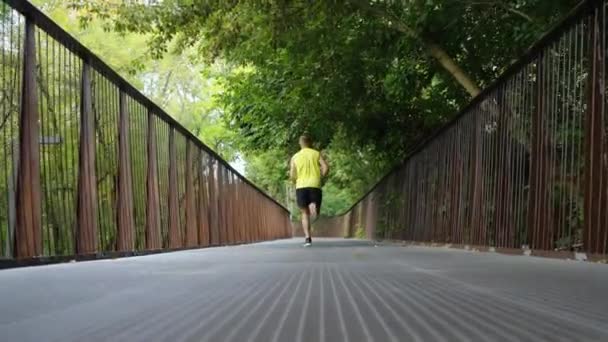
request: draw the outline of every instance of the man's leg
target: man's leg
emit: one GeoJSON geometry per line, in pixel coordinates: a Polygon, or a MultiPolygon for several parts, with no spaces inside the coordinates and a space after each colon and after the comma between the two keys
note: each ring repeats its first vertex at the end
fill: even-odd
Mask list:
{"type": "Polygon", "coordinates": [[[318,205],[314,202],[310,204],[308,208],[310,213],[310,220],[314,222],[318,215],[317,206],[318,205]]]}
{"type": "Polygon", "coordinates": [[[309,246],[311,242],[310,229],[310,217],[309,206],[310,202],[309,193],[309,189],[296,189],[297,204],[300,209],[302,217],[302,228],[304,232],[306,238],[305,242],[305,246],[309,246]]]}
{"type": "Polygon", "coordinates": [[[302,222],[302,226],[305,236],[307,240],[310,238],[310,216],[308,208],[301,208],[302,222]]]}
{"type": "Polygon", "coordinates": [[[320,189],[311,189],[310,200],[309,208],[310,212],[310,221],[315,222],[320,212],[320,210],[322,199],[322,190],[320,189]]]}

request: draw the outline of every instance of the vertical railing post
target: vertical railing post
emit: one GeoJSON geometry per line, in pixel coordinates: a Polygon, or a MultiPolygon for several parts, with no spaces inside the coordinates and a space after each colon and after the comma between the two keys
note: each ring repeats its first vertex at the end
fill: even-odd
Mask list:
{"type": "Polygon", "coordinates": [[[464,230],[463,223],[460,219],[460,213],[463,206],[461,199],[463,179],[462,169],[463,169],[462,140],[463,129],[462,118],[460,122],[456,127],[456,133],[453,151],[453,162],[451,183],[452,181],[450,204],[451,202],[450,213],[451,237],[451,243],[462,243],[462,231],[464,230]]]}
{"type": "Polygon", "coordinates": [[[470,176],[469,183],[470,187],[469,194],[469,211],[470,215],[468,227],[468,235],[464,239],[466,243],[479,243],[480,220],[482,202],[481,204],[481,196],[483,187],[482,152],[482,137],[480,119],[480,113],[475,111],[469,115],[473,115],[472,122],[473,131],[471,149],[470,151],[471,155],[470,176]]]}
{"type": "Polygon", "coordinates": [[[245,206],[246,204],[244,196],[244,189],[245,185],[241,179],[238,180],[237,195],[237,199],[238,199],[237,203],[238,209],[237,213],[239,220],[240,233],[240,237],[242,242],[247,243],[246,228],[245,206]]]}
{"type": "Polygon", "coordinates": [[[339,221],[342,228],[342,236],[346,238],[352,238],[350,231],[350,225],[349,225],[351,214],[352,216],[352,211],[350,211],[341,216],[340,217],[338,221],[339,221]]]}
{"type": "Polygon", "coordinates": [[[232,186],[231,181],[231,174],[225,169],[224,178],[224,184],[223,188],[224,200],[224,224],[226,235],[226,244],[229,245],[233,244],[233,239],[234,231],[232,226],[231,207],[232,186]]]}
{"type": "Polygon", "coordinates": [[[81,113],[79,159],[78,190],[76,240],[76,254],[88,254],[97,252],[98,244],[97,203],[97,194],[95,160],[95,135],[94,116],[92,104],[92,87],[90,66],[84,61],[82,71],[81,98],[81,113]]]}
{"type": "Polygon", "coordinates": [[[119,103],[119,142],[118,199],[117,204],[118,218],[117,223],[118,228],[117,247],[117,251],[130,251],[134,249],[134,209],[133,196],[132,173],[131,165],[129,127],[129,115],[126,94],[120,90],[119,103]]]}
{"type": "Polygon", "coordinates": [[[218,201],[217,192],[216,188],[217,170],[215,162],[211,159],[207,162],[208,172],[207,182],[208,200],[209,222],[209,227],[210,245],[219,245],[218,217],[217,203],[218,201]]]}
{"type": "Polygon", "coordinates": [[[530,184],[528,218],[528,235],[527,240],[531,248],[536,238],[536,230],[538,222],[538,212],[540,208],[538,196],[539,178],[539,157],[541,127],[540,122],[540,116],[543,111],[544,102],[542,101],[543,95],[543,61],[544,53],[540,53],[537,58],[536,71],[536,84],[534,94],[534,98],[536,102],[535,110],[532,114],[531,127],[530,178],[530,184]]]}
{"type": "Polygon", "coordinates": [[[197,163],[197,167],[196,169],[199,174],[198,183],[199,198],[197,211],[198,217],[199,241],[199,245],[204,246],[209,246],[209,210],[208,199],[206,167],[206,161],[203,150],[199,150],[200,159],[197,163]]]}
{"type": "Polygon", "coordinates": [[[235,178],[231,172],[227,173],[228,179],[227,181],[228,185],[227,211],[227,226],[229,233],[229,240],[230,244],[235,244],[237,241],[236,237],[237,235],[234,212],[234,206],[235,184],[235,178]]]}
{"type": "Polygon", "coordinates": [[[146,205],[146,249],[151,250],[161,249],[160,228],[160,207],[157,151],[157,136],[156,132],[155,115],[150,109],[148,114],[147,137],[148,135],[147,156],[146,195],[147,196],[146,205]]]}
{"type": "Polygon", "coordinates": [[[239,184],[239,179],[233,174],[233,204],[232,206],[233,224],[235,232],[235,243],[241,243],[241,230],[239,210],[239,194],[238,190],[239,184]]]}
{"type": "Polygon", "coordinates": [[[252,212],[252,206],[254,206],[253,200],[251,194],[251,189],[247,186],[246,192],[245,207],[246,223],[245,225],[247,232],[249,242],[253,242],[256,241],[256,236],[254,228],[255,227],[252,212]]]}
{"type": "Polygon", "coordinates": [[[544,116],[546,109],[546,75],[547,71],[544,62],[546,55],[544,52],[539,55],[537,64],[536,91],[536,109],[533,115],[531,136],[532,146],[530,158],[531,164],[530,203],[529,209],[528,242],[531,248],[536,249],[549,249],[552,244],[549,234],[553,231],[551,215],[552,209],[548,196],[549,194],[548,189],[551,176],[547,156],[549,145],[549,132],[545,124],[544,116]]]}
{"type": "Polygon", "coordinates": [[[175,138],[175,129],[171,126],[169,137],[169,188],[168,192],[169,210],[169,248],[176,248],[181,247],[181,237],[179,223],[178,192],[177,167],[177,162],[175,138]]]}
{"type": "Polygon", "coordinates": [[[513,223],[511,219],[512,215],[509,209],[512,199],[511,195],[512,191],[512,183],[511,176],[513,167],[511,164],[511,153],[510,146],[514,143],[510,137],[509,126],[510,117],[512,112],[507,103],[506,95],[507,91],[505,87],[500,87],[497,92],[496,97],[497,101],[496,110],[498,113],[498,151],[497,172],[498,176],[496,180],[495,208],[494,215],[495,229],[494,246],[499,247],[505,247],[509,244],[513,223]]]}
{"type": "Polygon", "coordinates": [[[252,189],[250,189],[250,198],[251,198],[249,210],[250,214],[252,218],[252,225],[251,225],[254,236],[254,241],[261,241],[261,235],[259,227],[259,214],[260,210],[261,202],[257,197],[257,193],[252,189]]]}
{"type": "Polygon", "coordinates": [[[238,190],[239,184],[239,179],[234,174],[233,181],[234,179],[233,190],[233,205],[232,209],[233,215],[233,223],[235,231],[235,243],[241,243],[242,241],[241,235],[241,230],[239,210],[239,200],[238,196],[239,196],[238,190]]]}
{"type": "Polygon", "coordinates": [[[585,115],[585,135],[584,143],[585,148],[584,199],[584,217],[583,240],[585,251],[589,253],[606,253],[606,215],[608,176],[607,172],[605,143],[606,139],[605,132],[605,124],[603,116],[605,99],[605,44],[603,35],[605,20],[602,9],[595,9],[590,19],[589,32],[589,69],[587,96],[587,111],[585,115]]]}
{"type": "Polygon", "coordinates": [[[218,219],[217,224],[219,232],[218,236],[220,245],[226,245],[225,214],[224,210],[225,208],[225,204],[224,202],[226,191],[224,184],[224,169],[223,165],[219,164],[217,170],[218,175],[217,178],[216,194],[218,197],[217,206],[218,204],[218,219]]]}
{"type": "Polygon", "coordinates": [[[232,183],[231,185],[231,174],[226,169],[224,176],[224,180],[225,184],[223,188],[224,188],[224,214],[226,233],[226,244],[229,245],[233,244],[233,240],[234,232],[232,224],[231,209],[232,183]]]}
{"type": "Polygon", "coordinates": [[[371,240],[376,238],[377,225],[378,221],[377,214],[377,196],[376,192],[369,193],[369,195],[365,202],[366,202],[366,212],[365,219],[367,231],[367,239],[371,240]]]}
{"type": "Polygon", "coordinates": [[[187,140],[186,155],[186,171],[185,175],[186,187],[185,199],[186,211],[185,215],[186,225],[186,247],[193,247],[198,245],[198,237],[197,216],[195,206],[195,193],[193,169],[194,150],[196,148],[190,140],[187,140]]]}
{"type": "Polygon", "coordinates": [[[16,199],[16,224],[14,248],[14,256],[18,258],[36,257],[42,254],[42,242],[40,164],[39,144],[39,127],[38,88],[36,76],[36,62],[35,25],[31,20],[26,19],[25,27],[23,80],[22,84],[20,121],[19,130],[19,154],[16,199]]]}
{"type": "MultiPolygon", "coordinates": [[[[418,193],[416,190],[416,185],[418,184],[416,181],[416,172],[415,161],[411,160],[408,163],[408,170],[405,178],[407,190],[406,205],[406,221],[403,223],[406,228],[406,232],[403,237],[404,240],[413,240],[416,224],[417,214],[416,216],[417,198],[418,193]]],[[[355,216],[353,215],[349,218],[350,224],[352,227],[355,216]]],[[[355,234],[354,229],[350,234],[355,234]]]]}

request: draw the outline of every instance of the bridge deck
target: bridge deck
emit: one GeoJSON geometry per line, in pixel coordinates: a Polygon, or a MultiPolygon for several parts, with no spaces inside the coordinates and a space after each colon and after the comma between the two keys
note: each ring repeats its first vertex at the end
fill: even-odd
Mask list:
{"type": "Polygon", "coordinates": [[[604,341],[608,340],[608,266],[570,261],[420,247],[377,246],[369,242],[345,240],[316,240],[312,248],[301,248],[299,239],[242,246],[209,249],[131,258],[0,271],[0,339],[4,341],[83,341],[87,340],[132,341],[388,341],[604,341]]]}

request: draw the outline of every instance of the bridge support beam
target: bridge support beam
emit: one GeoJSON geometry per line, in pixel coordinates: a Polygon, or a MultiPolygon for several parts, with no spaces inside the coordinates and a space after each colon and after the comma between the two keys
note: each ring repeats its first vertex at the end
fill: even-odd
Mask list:
{"type": "Polygon", "coordinates": [[[81,111],[79,157],[77,223],[76,230],[77,234],[76,241],[76,254],[89,254],[97,252],[98,248],[97,191],[95,161],[95,121],[92,104],[92,97],[91,68],[85,61],[82,70],[81,95],[81,111]]]}
{"type": "Polygon", "coordinates": [[[218,214],[218,208],[217,185],[217,171],[216,164],[213,160],[209,160],[207,164],[208,175],[207,176],[208,203],[209,219],[209,233],[210,245],[214,246],[219,244],[218,214]]]}
{"type": "Polygon", "coordinates": [[[222,245],[226,244],[226,236],[225,223],[226,223],[224,210],[225,206],[224,200],[225,196],[224,173],[224,168],[220,166],[217,171],[217,181],[216,194],[218,197],[217,206],[218,204],[218,226],[219,232],[218,237],[219,239],[218,244],[222,245]]]}
{"type": "Polygon", "coordinates": [[[590,50],[589,55],[589,69],[587,108],[587,112],[585,116],[585,157],[584,192],[585,196],[584,203],[584,221],[583,242],[586,253],[606,253],[607,236],[608,212],[605,208],[608,204],[608,166],[606,162],[606,140],[604,110],[605,112],[605,74],[606,70],[605,63],[605,52],[606,44],[603,35],[605,28],[605,18],[603,8],[595,8],[594,13],[590,18],[589,33],[590,50]]]}
{"type": "Polygon", "coordinates": [[[146,194],[147,198],[146,203],[146,249],[153,250],[159,249],[162,247],[160,235],[160,207],[159,194],[158,171],[157,148],[157,140],[155,116],[151,110],[148,113],[147,137],[148,135],[147,158],[146,194]]]}
{"type": "Polygon", "coordinates": [[[195,203],[195,196],[196,188],[195,190],[193,163],[194,155],[196,148],[191,141],[187,141],[186,148],[186,170],[185,174],[186,188],[185,199],[186,211],[185,215],[186,223],[186,247],[193,247],[198,245],[198,240],[197,217],[195,203]]]}
{"type": "Polygon", "coordinates": [[[235,178],[231,172],[227,172],[228,178],[228,186],[229,194],[227,206],[227,215],[228,219],[227,220],[228,228],[230,232],[230,243],[233,244],[238,243],[238,226],[235,213],[235,204],[236,186],[236,182],[235,178]]]}
{"type": "Polygon", "coordinates": [[[16,196],[16,222],[14,252],[15,258],[24,258],[40,256],[42,252],[41,196],[39,138],[39,124],[38,87],[36,75],[36,57],[35,26],[31,19],[26,19],[24,43],[23,76],[21,96],[21,106],[19,132],[19,154],[16,196]]]}
{"type": "Polygon", "coordinates": [[[176,148],[175,141],[175,129],[171,127],[169,137],[169,196],[168,200],[169,204],[169,248],[178,248],[182,246],[179,219],[178,196],[177,164],[176,148]]]}
{"type": "Polygon", "coordinates": [[[198,197],[197,210],[198,220],[197,218],[198,226],[199,246],[209,246],[209,211],[207,181],[208,174],[207,171],[207,162],[205,153],[201,150],[199,152],[200,158],[196,164],[196,171],[198,174],[198,197]]]}
{"type": "Polygon", "coordinates": [[[549,183],[551,179],[550,166],[550,162],[548,158],[550,133],[546,126],[546,110],[547,102],[546,91],[547,74],[545,70],[546,53],[542,52],[537,59],[536,96],[537,103],[535,112],[533,112],[531,138],[532,146],[530,158],[531,164],[530,201],[528,216],[528,243],[532,249],[548,249],[552,246],[553,234],[552,207],[550,203],[549,194],[549,183]]]}
{"type": "Polygon", "coordinates": [[[118,230],[116,247],[118,251],[130,251],[134,249],[134,216],[132,175],[130,149],[129,115],[128,111],[127,96],[122,90],[119,97],[119,159],[118,182],[118,192],[117,209],[118,213],[117,224],[118,230]]]}
{"type": "Polygon", "coordinates": [[[470,167],[472,171],[470,184],[469,197],[470,208],[469,210],[470,216],[469,221],[468,230],[464,239],[466,243],[481,244],[481,233],[483,229],[481,226],[481,218],[482,196],[484,185],[482,157],[483,153],[481,148],[482,138],[482,126],[478,115],[473,115],[472,123],[473,133],[471,148],[471,163],[470,167]]]}

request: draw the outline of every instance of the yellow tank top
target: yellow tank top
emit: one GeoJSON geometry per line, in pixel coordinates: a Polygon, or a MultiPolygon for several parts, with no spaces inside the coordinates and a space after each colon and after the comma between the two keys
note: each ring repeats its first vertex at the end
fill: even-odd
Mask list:
{"type": "Polygon", "coordinates": [[[321,182],[319,161],[320,157],[320,153],[314,149],[308,148],[304,148],[294,155],[292,159],[295,165],[297,174],[296,185],[296,189],[303,188],[320,188],[321,182]]]}

